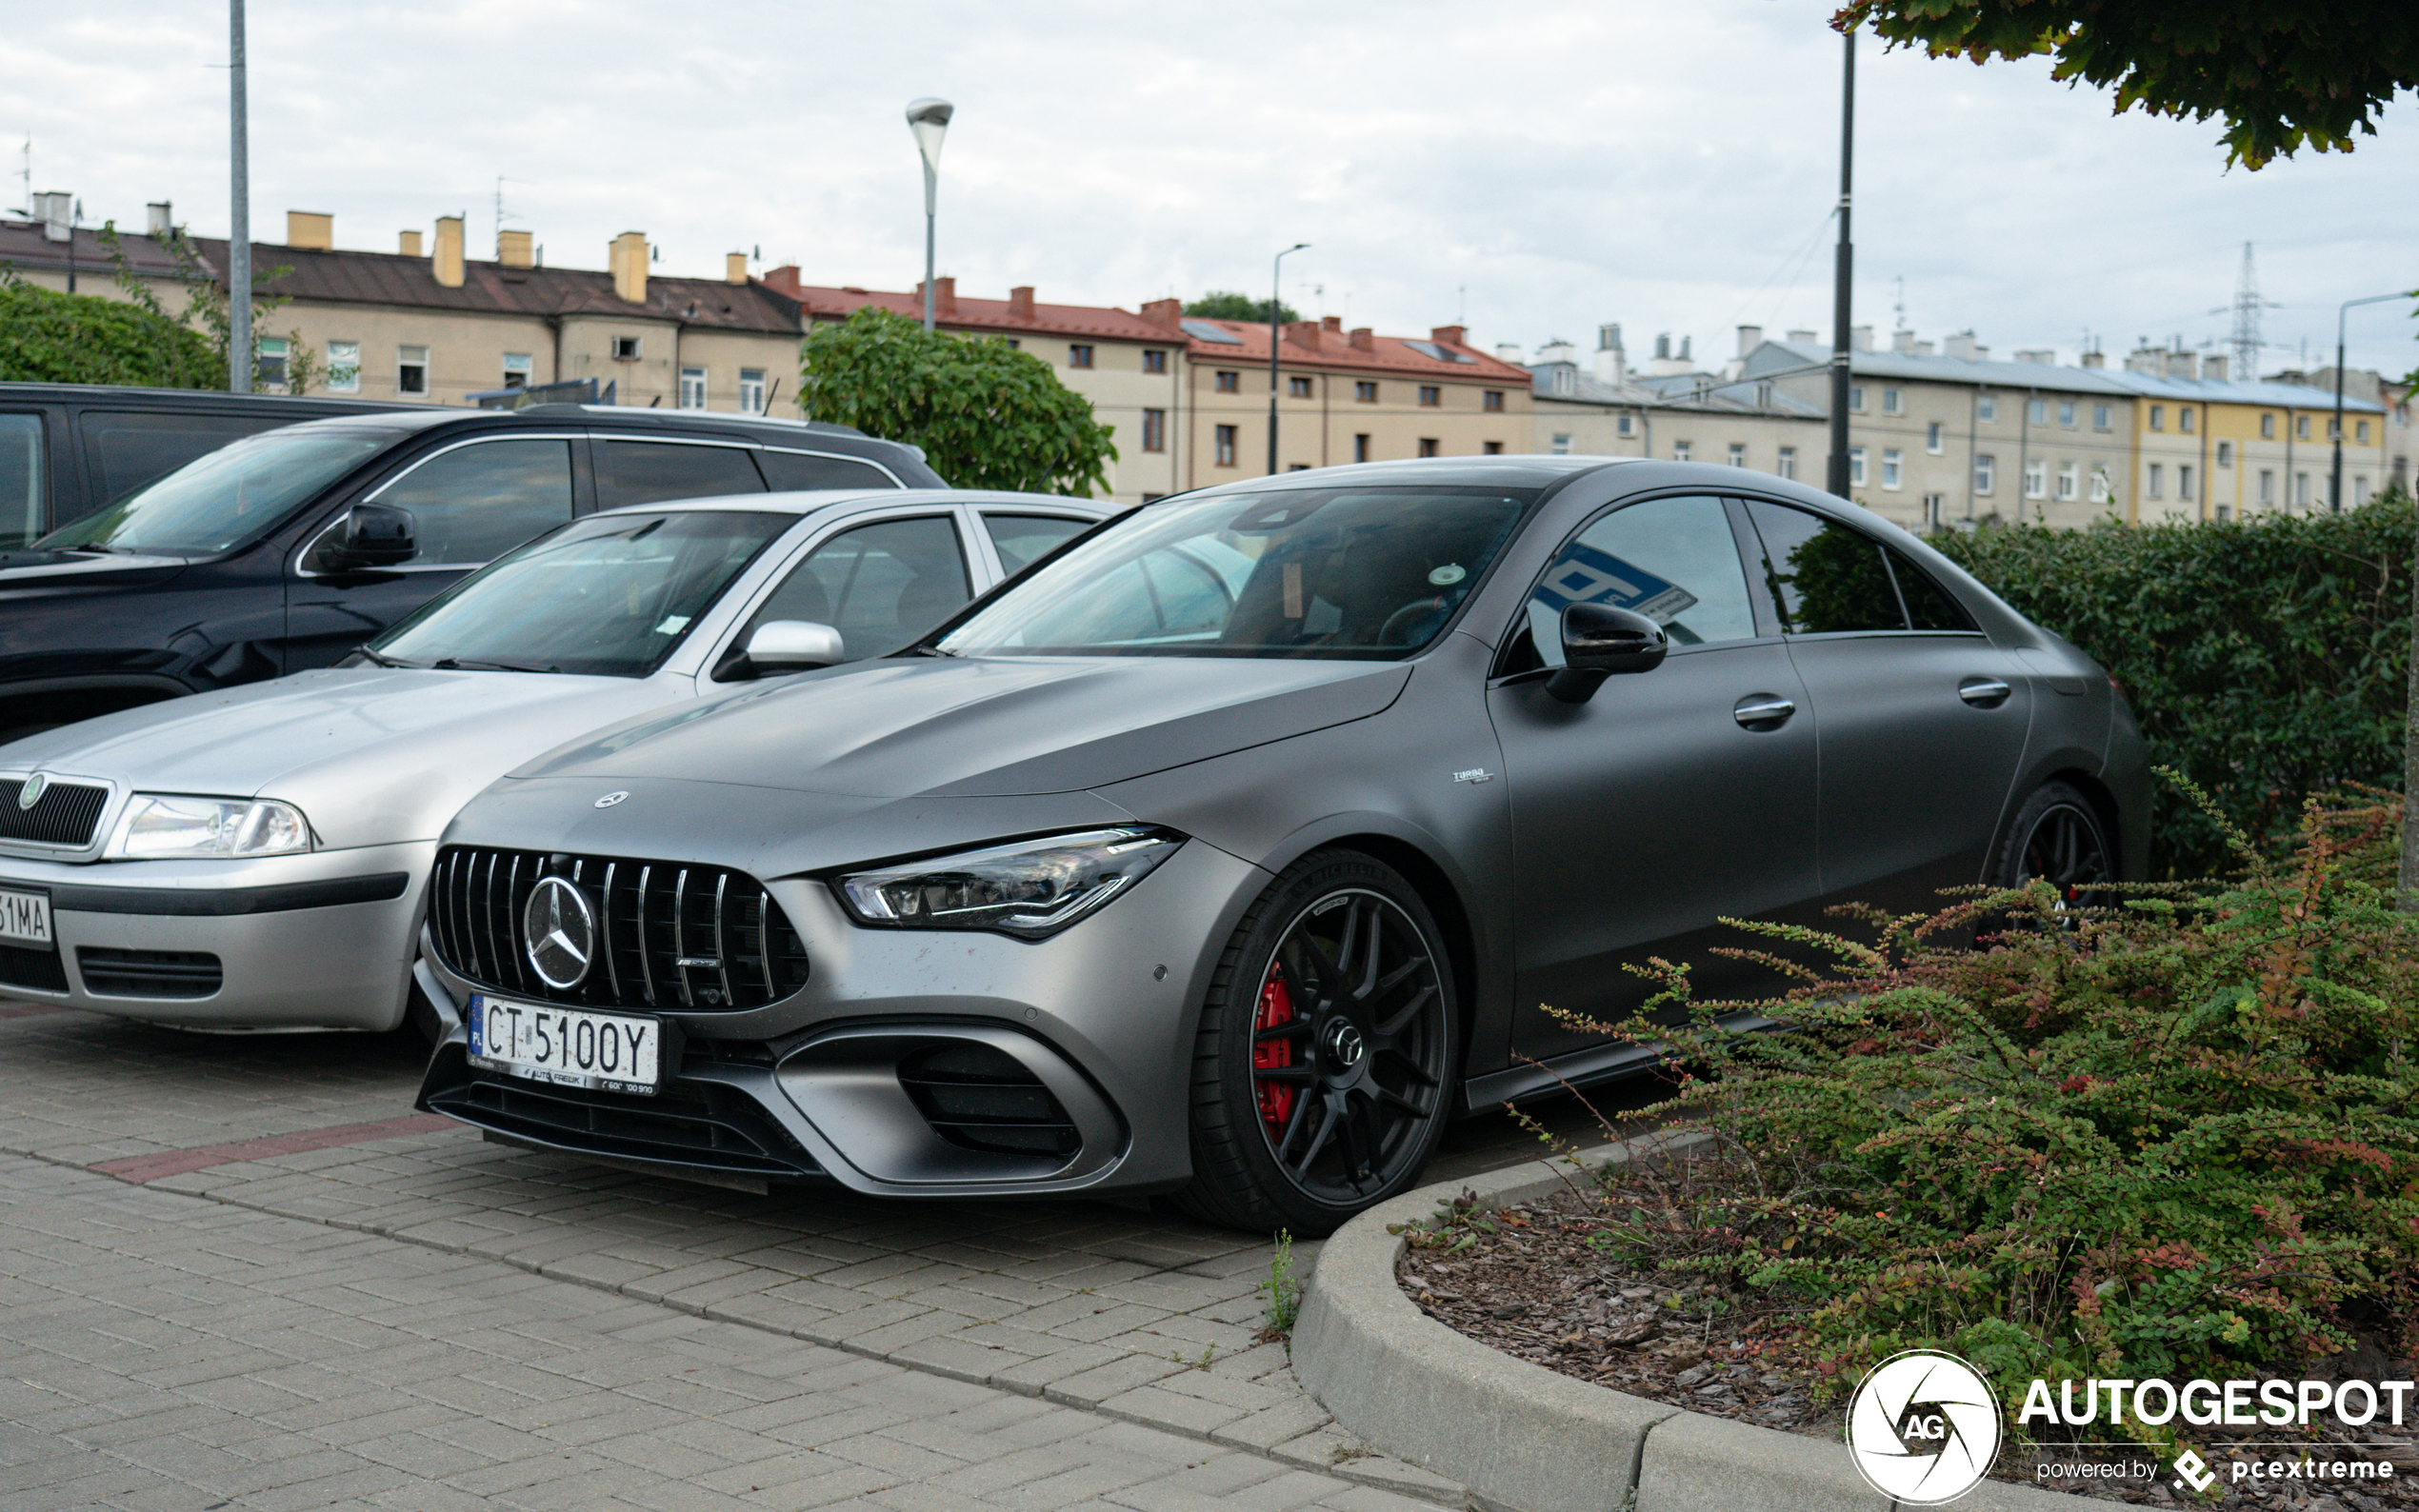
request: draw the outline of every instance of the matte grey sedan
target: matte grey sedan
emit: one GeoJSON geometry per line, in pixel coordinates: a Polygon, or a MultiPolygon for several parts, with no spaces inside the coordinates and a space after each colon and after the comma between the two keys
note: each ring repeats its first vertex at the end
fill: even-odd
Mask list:
{"type": "Polygon", "coordinates": [[[1569,1033],[1538,1005],[1618,1017],[1649,990],[1625,965],[1653,954],[1694,961],[1706,995],[1755,986],[1719,955],[1720,915],[1811,920],[1835,900],[1924,908],[1944,886],[2044,875],[2071,889],[2144,873],[2149,777],[2133,721],[2103,671],[1911,536],[1840,500],[1746,470],[1641,460],[1511,457],[1373,465],[1293,473],[1179,496],[1101,526],[895,656],[631,721],[524,766],[470,803],[447,832],[432,882],[426,964],[455,1026],[431,1061],[420,1103],[511,1142],[732,1184],[821,1180],[874,1194],[1165,1193],[1211,1222],[1314,1235],[1410,1184],[1454,1114],[1640,1069],[1651,1052],[1569,1033]]]}

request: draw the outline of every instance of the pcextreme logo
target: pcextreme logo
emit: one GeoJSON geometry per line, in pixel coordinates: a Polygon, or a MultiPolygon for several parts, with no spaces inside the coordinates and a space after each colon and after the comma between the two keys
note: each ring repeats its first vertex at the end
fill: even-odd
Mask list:
{"type": "Polygon", "coordinates": [[[1912,1505],[1939,1505],[1963,1496],[1983,1479],[1998,1453],[2001,1426],[1999,1406],[1982,1375],[1962,1359],[1941,1352],[1915,1348],[1885,1359],[1863,1380],[1849,1404],[1846,1432],[1856,1469],[1883,1496],[1912,1505]]]}

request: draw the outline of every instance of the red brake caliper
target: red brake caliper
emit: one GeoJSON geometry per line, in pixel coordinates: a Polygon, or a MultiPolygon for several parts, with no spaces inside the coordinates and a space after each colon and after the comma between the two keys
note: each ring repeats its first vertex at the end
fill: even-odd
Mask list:
{"type": "MultiPolygon", "coordinates": [[[[1275,1028],[1289,1023],[1295,1016],[1282,966],[1272,964],[1262,991],[1254,1023],[1255,1032],[1275,1028]]],[[[1260,1114],[1270,1126],[1282,1129],[1291,1116],[1298,1088],[1289,1083],[1260,1081],[1255,1088],[1260,1114]]],[[[1289,1039],[1273,1039],[1255,1043],[1252,1048],[1252,1064],[1255,1071],[1292,1066],[1294,1063],[1293,1046],[1289,1039]]]]}

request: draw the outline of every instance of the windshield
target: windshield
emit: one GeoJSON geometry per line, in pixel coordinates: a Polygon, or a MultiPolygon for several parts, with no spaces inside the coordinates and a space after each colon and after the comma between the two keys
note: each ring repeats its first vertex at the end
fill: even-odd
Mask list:
{"type": "Polygon", "coordinates": [[[1367,487],[1226,494],[1143,508],[1051,562],[1003,593],[938,644],[945,654],[1170,655],[1309,658],[1390,658],[1409,654],[1438,634],[1509,535],[1535,491],[1481,488],[1367,487]]]}
{"type": "Polygon", "coordinates": [[[278,430],[239,440],[183,466],[116,504],[49,534],[35,545],[41,549],[91,549],[173,556],[207,556],[229,550],[280,522],[290,511],[396,439],[389,430],[278,430]]]}
{"type": "Polygon", "coordinates": [[[367,647],[376,660],[409,665],[639,677],[653,672],[723,590],[769,542],[796,522],[795,514],[735,510],[654,512],[590,516],[507,554],[407,618],[367,647]]]}

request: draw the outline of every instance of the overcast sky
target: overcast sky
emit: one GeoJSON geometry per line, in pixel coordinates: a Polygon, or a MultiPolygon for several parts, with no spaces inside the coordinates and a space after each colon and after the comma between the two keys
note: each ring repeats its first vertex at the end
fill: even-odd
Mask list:
{"type": "MultiPolygon", "coordinates": [[[[1221,287],[1264,291],[1276,249],[1309,241],[1286,266],[1289,302],[1400,335],[1464,318],[1481,346],[1568,337],[1591,349],[1598,323],[1622,322],[1633,360],[1663,331],[1693,337],[1698,357],[1729,357],[1739,323],[1829,329],[1841,51],[1826,0],[1326,3],[1110,4],[1104,0],[862,4],[618,0],[250,0],[253,232],[282,240],[287,209],[332,211],[339,246],[393,250],[396,231],[467,210],[473,256],[492,255],[496,176],[505,175],[506,224],[533,230],[550,264],[602,268],[614,232],[648,231],[668,273],[717,276],[730,249],[799,264],[810,282],[907,288],[921,275],[921,182],[903,104],[934,93],[958,105],[943,161],[939,265],[970,295],[1032,283],[1044,300],[1123,305],[1221,287]]],[[[2224,347],[2244,241],[2255,242],[2269,368],[2329,360],[2337,301],[2419,284],[2419,109],[2406,96],[2356,152],[2226,171],[2216,125],[2111,116],[2105,94],[2050,84],[2046,61],[1976,67],[1883,50],[1868,37],[1859,50],[1856,320],[1890,330],[1902,278],[1906,322],[1928,340],[1969,327],[1997,354],[2040,346],[2071,363],[2087,329],[2116,358],[2142,337],[2224,347]]],[[[13,81],[0,133],[32,141],[33,189],[76,191],[90,218],[140,227],[145,202],[167,197],[197,233],[224,235],[229,222],[224,0],[125,0],[90,9],[6,0],[0,74],[13,81]]],[[[2353,311],[2351,363],[2406,372],[2419,360],[2406,306],[2353,311]]]]}

